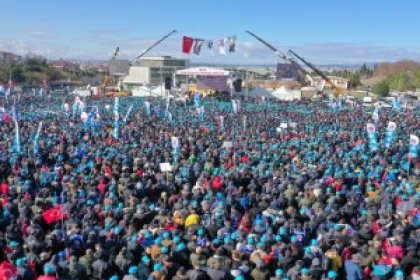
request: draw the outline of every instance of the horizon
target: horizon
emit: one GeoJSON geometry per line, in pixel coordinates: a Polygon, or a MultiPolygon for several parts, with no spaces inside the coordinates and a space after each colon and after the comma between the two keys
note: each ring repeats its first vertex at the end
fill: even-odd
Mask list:
{"type": "Polygon", "coordinates": [[[147,54],[153,56],[168,55],[190,59],[191,63],[237,65],[275,65],[278,60],[274,53],[244,31],[251,30],[284,53],[290,48],[313,63],[319,65],[357,65],[396,61],[406,59],[420,61],[420,40],[415,35],[420,22],[417,13],[420,2],[371,0],[367,2],[360,0],[345,2],[332,0],[316,1],[304,0],[282,3],[275,1],[268,1],[264,4],[249,2],[239,3],[234,1],[224,2],[219,0],[201,3],[190,0],[175,3],[169,0],[145,1],[141,3],[128,0],[116,2],[95,0],[87,1],[77,0],[66,2],[47,0],[34,1],[24,0],[17,2],[13,0],[5,0],[2,6],[4,11],[0,39],[0,49],[20,55],[31,53],[43,56],[50,60],[62,59],[87,61],[92,60],[108,61],[116,47],[120,46],[120,59],[132,59],[172,29],[181,30],[166,40],[147,54]],[[212,53],[203,47],[200,56],[181,54],[181,42],[184,35],[209,40],[224,38],[233,35],[237,36],[236,53],[224,55],[212,53]]]}

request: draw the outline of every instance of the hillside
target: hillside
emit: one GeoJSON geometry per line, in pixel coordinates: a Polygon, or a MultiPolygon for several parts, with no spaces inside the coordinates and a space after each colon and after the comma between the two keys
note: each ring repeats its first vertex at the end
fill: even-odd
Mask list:
{"type": "Polygon", "coordinates": [[[412,60],[403,60],[392,63],[381,63],[376,66],[372,77],[362,79],[362,84],[366,87],[371,87],[383,82],[389,86],[390,90],[401,91],[413,90],[420,87],[420,63],[412,60]]]}

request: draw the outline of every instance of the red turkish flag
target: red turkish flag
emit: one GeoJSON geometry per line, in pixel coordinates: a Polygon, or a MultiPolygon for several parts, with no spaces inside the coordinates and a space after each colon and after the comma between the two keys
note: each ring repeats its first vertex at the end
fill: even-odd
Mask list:
{"type": "Polygon", "coordinates": [[[17,276],[17,268],[8,262],[4,261],[0,264],[0,280],[7,280],[12,279],[12,278],[17,276]]]}
{"type": "Polygon", "coordinates": [[[194,40],[193,38],[184,36],[183,38],[182,47],[182,51],[183,53],[190,54],[193,46],[194,40]]]}
{"type": "Polygon", "coordinates": [[[42,216],[46,222],[47,224],[51,224],[58,220],[64,219],[65,217],[63,210],[61,205],[56,205],[54,207],[43,212],[42,216]]]}

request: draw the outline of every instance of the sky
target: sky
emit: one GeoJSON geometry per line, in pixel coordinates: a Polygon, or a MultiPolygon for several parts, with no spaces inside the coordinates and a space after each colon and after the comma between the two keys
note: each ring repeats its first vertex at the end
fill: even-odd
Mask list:
{"type": "Polygon", "coordinates": [[[245,32],[250,30],[272,44],[282,52],[292,49],[313,63],[322,64],[355,64],[408,59],[420,60],[420,0],[254,0],[121,0],[115,1],[97,0],[1,0],[0,50],[13,52],[23,55],[30,53],[44,56],[50,59],[108,60],[116,47],[120,47],[120,58],[133,59],[155,41],[175,28],[177,33],[151,51],[148,55],[170,55],[189,58],[194,63],[239,64],[275,64],[277,60],[275,54],[245,32]],[[236,52],[232,54],[222,55],[204,48],[199,56],[182,54],[181,49],[182,37],[187,36],[208,40],[219,40],[232,35],[237,35],[237,45],[236,52]]]}

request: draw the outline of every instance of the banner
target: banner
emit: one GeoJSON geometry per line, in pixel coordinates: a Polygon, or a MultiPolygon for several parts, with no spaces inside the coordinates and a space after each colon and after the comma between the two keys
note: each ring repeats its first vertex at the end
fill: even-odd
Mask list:
{"type": "Polygon", "coordinates": [[[232,99],[232,105],[234,113],[237,114],[240,110],[240,100],[232,99]]]}
{"type": "Polygon", "coordinates": [[[34,136],[33,146],[33,150],[34,154],[38,154],[39,150],[38,142],[39,138],[42,128],[43,123],[41,122],[40,121],[35,137],[34,136]]]}
{"type": "Polygon", "coordinates": [[[114,139],[118,139],[119,135],[119,98],[117,97],[115,97],[114,104],[113,112],[114,114],[114,122],[113,135],[114,139]]]}
{"type": "Polygon", "coordinates": [[[151,113],[151,106],[150,102],[145,101],[147,102],[145,102],[146,111],[147,115],[150,115],[151,113]]]}
{"type": "Polygon", "coordinates": [[[378,147],[378,143],[377,136],[376,127],[375,125],[371,123],[367,123],[367,127],[368,143],[369,147],[372,152],[375,151],[377,151],[378,147]]]}
{"type": "Polygon", "coordinates": [[[224,129],[224,116],[220,116],[219,118],[220,124],[220,129],[223,133],[224,129]]]}
{"type": "Polygon", "coordinates": [[[397,127],[395,122],[389,122],[385,133],[384,144],[385,148],[389,148],[392,144],[396,137],[396,131],[395,133],[396,127],[397,127]]]}
{"type": "Polygon", "coordinates": [[[15,135],[13,147],[14,147],[13,150],[15,153],[19,153],[21,152],[20,137],[19,125],[17,119],[14,120],[15,128],[15,135]]]}
{"type": "Polygon", "coordinates": [[[196,92],[194,95],[194,106],[196,107],[200,107],[201,103],[201,96],[199,92],[196,92]]]}
{"type": "Polygon", "coordinates": [[[123,122],[126,123],[129,115],[133,107],[133,105],[130,105],[130,106],[125,116],[124,117],[123,122]]]}
{"type": "Polygon", "coordinates": [[[412,158],[416,158],[418,155],[419,141],[419,137],[418,137],[415,135],[410,135],[409,140],[409,156],[412,158]]]}
{"type": "Polygon", "coordinates": [[[379,108],[380,107],[376,106],[373,113],[373,119],[375,122],[376,124],[379,120],[379,108]]]}

